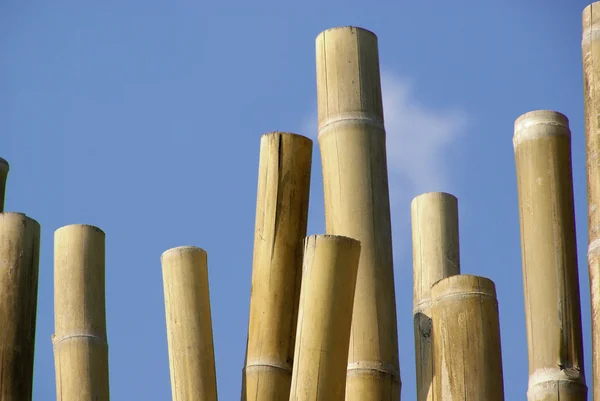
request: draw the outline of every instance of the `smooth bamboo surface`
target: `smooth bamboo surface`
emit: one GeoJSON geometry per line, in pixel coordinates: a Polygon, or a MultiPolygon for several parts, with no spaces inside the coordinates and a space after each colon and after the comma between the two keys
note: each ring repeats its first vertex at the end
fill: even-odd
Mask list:
{"type": "Polygon", "coordinates": [[[578,271],[572,182],[570,133],[568,119],[560,113],[546,110],[537,110],[522,115],[515,121],[514,146],[518,189],[524,290],[528,346],[529,374],[528,401],[587,401],[587,388],[585,384],[578,271]]]}
{"type": "Polygon", "coordinates": [[[434,369],[433,401],[503,401],[504,397],[501,346],[498,307],[494,282],[486,278],[469,275],[455,275],[437,282],[432,288],[433,305],[432,309],[434,369]]]}
{"type": "Polygon", "coordinates": [[[255,401],[276,401],[288,399],[290,392],[299,297],[301,284],[303,241],[306,236],[312,153],[312,140],[292,133],[273,132],[261,137],[252,274],[252,287],[250,303],[247,350],[245,366],[242,400],[255,401]]]}
{"type": "Polygon", "coordinates": [[[359,242],[351,238],[328,235],[312,235],[305,240],[302,285],[298,320],[291,392],[289,397],[289,401],[343,401],[345,396],[346,373],[356,279],[361,247],[359,242]]]}
{"type": "Polygon", "coordinates": [[[34,220],[21,213],[0,213],[0,378],[0,401],[30,401],[32,397],[32,389],[35,341],[39,262],[40,232],[40,225],[34,220]]]}
{"type": "Polygon", "coordinates": [[[217,389],[214,350],[207,263],[207,254],[203,249],[190,246],[171,248],[163,253],[161,258],[165,304],[167,334],[172,397],[173,401],[217,401],[217,389]]]}
{"type": "Polygon", "coordinates": [[[440,280],[460,273],[458,203],[457,198],[450,194],[440,192],[424,193],[412,200],[411,205],[413,259],[413,310],[416,366],[417,392],[417,401],[431,401],[433,397],[432,387],[433,373],[432,334],[431,307],[432,307],[431,290],[432,285],[440,280]]]}
{"type": "Polygon", "coordinates": [[[599,209],[600,203],[600,122],[597,118],[600,114],[600,2],[596,2],[589,5],[584,9],[582,17],[582,53],[584,88],[585,134],[586,138],[587,180],[588,225],[588,265],[590,286],[591,304],[592,348],[592,367],[593,377],[592,384],[593,400],[600,401],[600,213],[599,209]]]}
{"type": "Polygon", "coordinates": [[[9,164],[4,158],[0,158],[0,213],[4,211],[5,199],[5,193],[7,177],[10,169],[9,164]]]}
{"type": "Polygon", "coordinates": [[[361,241],[361,252],[353,316],[348,365],[346,400],[386,400],[395,401],[400,399],[400,383],[395,295],[385,134],[383,119],[377,38],[372,32],[356,27],[341,27],[324,31],[316,39],[317,81],[319,133],[324,189],[326,230],[328,234],[347,236],[361,241]]]}
{"type": "Polygon", "coordinates": [[[54,293],[55,333],[52,338],[53,342],[56,374],[57,401],[109,401],[109,392],[108,348],[106,332],[105,295],[105,233],[97,227],[86,225],[68,225],[55,230],[54,243],[54,293]]]}

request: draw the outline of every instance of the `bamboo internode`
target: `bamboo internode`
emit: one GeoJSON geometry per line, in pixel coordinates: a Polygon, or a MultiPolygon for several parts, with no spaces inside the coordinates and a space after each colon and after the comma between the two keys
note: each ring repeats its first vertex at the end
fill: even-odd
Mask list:
{"type": "Polygon", "coordinates": [[[433,192],[420,195],[412,200],[411,206],[413,257],[413,309],[417,389],[417,401],[429,401],[433,400],[432,386],[434,357],[432,353],[432,333],[431,310],[432,305],[431,290],[432,285],[440,280],[460,273],[458,203],[457,198],[450,194],[439,192],[433,192]]]}
{"type": "Polygon", "coordinates": [[[4,211],[5,197],[5,193],[7,177],[10,169],[9,164],[4,158],[0,158],[0,213],[4,211]]]}
{"type": "Polygon", "coordinates": [[[346,237],[327,235],[315,235],[307,238],[305,242],[303,272],[295,351],[296,357],[294,361],[290,401],[343,401],[345,394],[346,373],[356,279],[361,247],[358,241],[346,237]]]}
{"type": "Polygon", "coordinates": [[[57,401],[79,401],[84,400],[109,401],[108,346],[106,332],[105,293],[105,233],[97,227],[86,225],[67,225],[56,230],[54,240],[54,287],[55,333],[52,338],[53,342],[56,373],[57,401]]]}
{"type": "Polygon", "coordinates": [[[587,170],[588,236],[588,264],[590,285],[591,305],[592,346],[593,396],[594,401],[600,401],[600,213],[599,209],[600,201],[600,125],[598,118],[600,110],[600,2],[595,2],[585,8],[582,17],[582,56],[583,62],[585,121],[587,170]]]}
{"type": "Polygon", "coordinates": [[[513,140],[516,164],[520,221],[524,289],[529,357],[529,378],[528,401],[587,401],[587,388],[585,384],[578,272],[576,246],[571,159],[571,143],[568,119],[561,113],[545,110],[538,110],[524,114],[516,120],[513,140]]]}
{"type": "Polygon", "coordinates": [[[431,290],[433,301],[432,313],[433,333],[433,353],[435,357],[434,370],[433,401],[468,401],[472,400],[503,401],[504,396],[498,307],[494,282],[486,278],[470,275],[453,275],[434,284],[431,290]]]}
{"type": "Polygon", "coordinates": [[[34,220],[20,213],[0,213],[0,362],[0,401],[31,401],[34,360],[39,261],[40,233],[40,225],[34,220]]]}
{"type": "Polygon", "coordinates": [[[168,249],[161,256],[165,306],[171,384],[173,400],[217,401],[217,390],[213,339],[206,252],[200,248],[189,246],[168,249]]]}
{"type": "Polygon", "coordinates": [[[289,133],[275,132],[261,136],[253,262],[247,350],[244,373],[242,398],[251,401],[275,401],[287,399],[290,393],[297,317],[302,273],[302,252],[303,240],[306,235],[312,156],[312,141],[306,137],[289,133]]]}
{"type": "Polygon", "coordinates": [[[396,401],[400,399],[400,384],[396,312],[387,167],[379,66],[377,37],[370,31],[353,27],[341,27],[323,31],[316,40],[318,118],[325,204],[326,230],[328,234],[347,236],[361,241],[361,250],[352,323],[346,390],[346,400],[387,400],[396,401]]]}

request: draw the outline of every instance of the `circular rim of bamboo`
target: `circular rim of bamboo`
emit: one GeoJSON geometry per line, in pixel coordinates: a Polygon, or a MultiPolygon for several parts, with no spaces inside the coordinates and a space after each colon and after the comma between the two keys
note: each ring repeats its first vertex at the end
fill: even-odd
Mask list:
{"type": "Polygon", "coordinates": [[[445,298],[458,296],[479,295],[491,297],[496,300],[497,299],[497,295],[495,283],[489,278],[481,276],[469,274],[459,274],[444,278],[435,282],[431,288],[431,298],[434,303],[445,298]],[[473,278],[477,279],[479,285],[476,288],[470,285],[465,287],[473,278]]]}
{"type": "Polygon", "coordinates": [[[266,137],[278,135],[287,136],[306,140],[312,143],[313,141],[312,139],[307,136],[300,134],[288,131],[282,131],[277,130],[273,131],[270,131],[263,134],[262,133],[262,137],[266,137]]]}
{"type": "Polygon", "coordinates": [[[355,243],[359,245],[362,243],[357,239],[347,236],[332,234],[314,234],[306,236],[304,240],[305,244],[311,239],[315,239],[315,240],[319,239],[334,240],[340,240],[345,241],[351,243],[355,243]]]}
{"type": "Polygon", "coordinates": [[[189,245],[185,245],[181,246],[178,246],[171,248],[168,249],[161,254],[160,258],[161,262],[168,254],[178,251],[182,253],[188,251],[186,252],[194,253],[198,252],[203,255],[207,256],[207,251],[204,249],[197,246],[189,245]]]}
{"type": "Polygon", "coordinates": [[[373,32],[373,31],[366,28],[361,27],[353,25],[340,25],[342,26],[337,26],[326,29],[322,31],[317,35],[317,39],[323,35],[328,32],[341,30],[348,29],[352,29],[366,33],[372,35],[377,41],[378,39],[377,35],[373,32]]]}
{"type": "Polygon", "coordinates": [[[105,236],[105,232],[103,230],[96,226],[88,224],[71,224],[63,226],[62,226],[55,230],[55,235],[64,230],[70,229],[81,228],[88,228],[100,233],[105,236]]]}
{"type": "Polygon", "coordinates": [[[457,201],[458,201],[458,197],[450,193],[442,191],[431,191],[429,192],[425,192],[415,196],[411,202],[411,205],[417,201],[419,199],[427,198],[433,196],[438,196],[451,198],[457,201]]]}

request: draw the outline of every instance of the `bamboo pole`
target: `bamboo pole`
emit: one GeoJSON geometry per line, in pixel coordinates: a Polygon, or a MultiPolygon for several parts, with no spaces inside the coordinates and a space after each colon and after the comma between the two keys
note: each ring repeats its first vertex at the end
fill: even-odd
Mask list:
{"type": "Polygon", "coordinates": [[[400,400],[400,381],[390,215],[385,139],[380,81],[377,38],[372,32],[356,27],[340,27],[324,31],[316,38],[317,84],[319,131],[324,189],[326,228],[327,233],[355,238],[362,243],[353,316],[348,365],[346,400],[400,400]]]}
{"type": "Polygon", "coordinates": [[[252,288],[250,304],[247,351],[245,367],[242,399],[257,401],[278,401],[289,398],[293,362],[296,328],[302,269],[302,241],[306,235],[312,151],[312,140],[292,133],[273,132],[262,136],[261,140],[252,273],[252,288]]]}
{"type": "Polygon", "coordinates": [[[525,304],[527,327],[529,370],[528,401],[587,401],[587,388],[585,384],[581,320],[572,181],[570,131],[567,117],[555,111],[538,110],[521,115],[515,122],[514,145],[518,190],[525,304]]]}
{"type": "Polygon", "coordinates": [[[109,401],[109,393],[108,346],[106,332],[105,293],[105,233],[97,227],[86,225],[68,225],[55,230],[54,259],[54,287],[55,333],[52,338],[53,342],[57,385],[57,401],[79,401],[84,400],[109,401]]]}
{"type": "Polygon", "coordinates": [[[343,401],[345,394],[346,371],[348,356],[353,304],[360,251],[360,243],[352,238],[328,235],[312,235],[305,240],[303,274],[295,349],[296,357],[294,361],[290,401],[343,401]]]}
{"type": "Polygon", "coordinates": [[[417,389],[417,401],[431,401],[433,396],[431,387],[433,376],[432,335],[431,308],[431,288],[434,283],[449,276],[460,274],[458,207],[457,198],[450,194],[439,192],[433,192],[417,196],[411,203],[413,258],[413,309],[417,389]]]}
{"type": "Polygon", "coordinates": [[[433,304],[432,308],[434,368],[433,401],[469,401],[473,400],[504,401],[504,395],[498,306],[494,282],[486,278],[469,275],[455,275],[438,281],[431,289],[433,304]]]}
{"type": "Polygon", "coordinates": [[[600,123],[597,118],[600,112],[600,2],[594,2],[584,9],[582,17],[582,53],[584,85],[584,97],[587,175],[588,231],[588,262],[591,302],[592,350],[592,367],[593,377],[592,384],[593,400],[600,401],[600,213],[598,209],[600,202],[600,123]]]}
{"type": "Polygon", "coordinates": [[[171,248],[164,252],[161,257],[166,317],[166,322],[172,394],[173,400],[217,401],[216,375],[207,265],[207,254],[203,249],[189,246],[171,248]]]}
{"type": "Polygon", "coordinates": [[[4,158],[0,158],[0,213],[4,211],[5,197],[5,193],[7,177],[10,169],[9,164],[4,158]]]}
{"type": "Polygon", "coordinates": [[[40,229],[38,222],[20,213],[0,213],[0,283],[0,401],[27,401],[32,399],[32,390],[34,358],[38,286],[40,229]]]}

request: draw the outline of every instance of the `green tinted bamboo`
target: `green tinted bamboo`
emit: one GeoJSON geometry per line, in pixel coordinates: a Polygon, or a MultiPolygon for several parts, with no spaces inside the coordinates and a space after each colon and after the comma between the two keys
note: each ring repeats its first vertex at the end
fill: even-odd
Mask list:
{"type": "Polygon", "coordinates": [[[207,264],[207,253],[198,247],[185,246],[170,249],[162,254],[161,259],[165,302],[166,320],[172,396],[173,400],[217,401],[217,392],[214,350],[207,264]]]}
{"type": "Polygon", "coordinates": [[[97,227],[86,225],[67,225],[56,230],[54,238],[54,290],[55,332],[53,339],[58,401],[109,401],[108,345],[106,331],[105,294],[105,233],[97,227]]]}
{"type": "Polygon", "coordinates": [[[432,286],[431,295],[433,300],[432,311],[434,368],[433,401],[469,401],[473,400],[504,401],[503,378],[498,307],[494,282],[486,278],[470,275],[455,275],[439,281],[432,286]]]}
{"type": "Polygon", "coordinates": [[[302,266],[302,241],[306,235],[312,151],[312,140],[296,134],[276,132],[263,135],[261,139],[252,276],[247,352],[245,367],[245,396],[248,401],[278,401],[289,398],[291,380],[302,266]]]}
{"type": "Polygon", "coordinates": [[[317,84],[319,133],[324,187],[326,233],[355,238],[361,242],[361,256],[359,265],[349,353],[346,400],[400,400],[400,382],[390,214],[385,139],[380,81],[377,38],[372,32],[356,27],[341,27],[324,31],[316,38],[317,84]]]}
{"type": "Polygon", "coordinates": [[[346,371],[347,365],[354,296],[361,243],[351,238],[327,235],[313,235],[305,240],[303,274],[295,349],[296,357],[294,361],[290,401],[343,401],[345,394],[346,371]]]}
{"type": "Polygon", "coordinates": [[[528,344],[529,376],[528,401],[587,401],[584,371],[578,269],[577,262],[572,178],[570,133],[568,119],[563,115],[554,111],[538,110],[521,115],[515,122],[514,146],[518,187],[524,289],[528,344]]]}
{"type": "Polygon", "coordinates": [[[431,401],[433,396],[431,387],[433,376],[432,334],[431,309],[431,288],[433,284],[442,279],[460,273],[458,207],[457,198],[450,194],[439,192],[433,192],[420,195],[412,200],[411,207],[413,256],[413,309],[416,365],[417,391],[417,401],[431,401]]]}
{"type": "Polygon", "coordinates": [[[591,301],[592,351],[592,366],[593,376],[592,387],[594,401],[600,401],[600,213],[599,209],[600,203],[600,122],[597,118],[600,114],[600,2],[595,2],[586,7],[583,12],[582,25],[582,50],[584,85],[584,98],[587,170],[588,238],[588,263],[591,301]]]}
{"type": "Polygon", "coordinates": [[[32,399],[32,384],[33,376],[39,265],[40,228],[36,221],[20,213],[0,213],[0,273],[0,401],[26,401],[32,399]]]}
{"type": "Polygon", "coordinates": [[[4,211],[5,197],[5,193],[7,177],[9,172],[9,163],[4,159],[0,157],[0,213],[4,211]]]}

